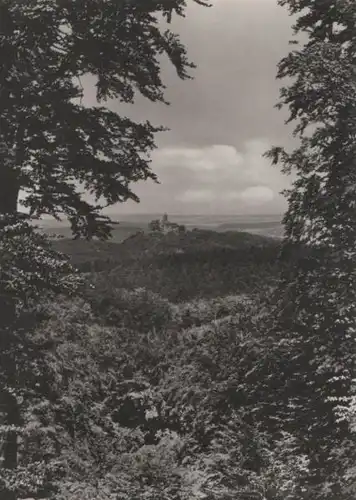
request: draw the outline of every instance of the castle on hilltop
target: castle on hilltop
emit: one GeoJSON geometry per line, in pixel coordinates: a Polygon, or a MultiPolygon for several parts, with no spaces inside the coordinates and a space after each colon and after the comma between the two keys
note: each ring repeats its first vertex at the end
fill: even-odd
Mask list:
{"type": "Polygon", "coordinates": [[[180,225],[176,223],[173,223],[169,221],[167,213],[165,213],[162,217],[161,219],[154,220],[149,223],[149,230],[152,232],[157,232],[165,234],[173,232],[176,233],[181,233],[186,231],[184,230],[186,230],[184,225],[180,225]]]}

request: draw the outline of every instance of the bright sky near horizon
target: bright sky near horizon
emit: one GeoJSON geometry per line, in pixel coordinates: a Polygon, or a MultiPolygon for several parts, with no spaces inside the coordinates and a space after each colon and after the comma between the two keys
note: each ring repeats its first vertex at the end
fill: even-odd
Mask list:
{"type": "MultiPolygon", "coordinates": [[[[281,213],[285,208],[285,202],[279,192],[290,185],[290,180],[261,156],[272,145],[292,145],[291,128],[284,125],[286,114],[275,109],[281,83],[276,80],[277,63],[289,50],[288,41],[292,36],[290,19],[286,10],[277,5],[277,0],[213,0],[214,6],[208,10],[196,5],[189,7],[186,19],[175,19],[173,26],[187,46],[190,59],[199,67],[193,72],[194,80],[181,82],[167,63],[164,68],[165,82],[167,86],[166,96],[172,105],[151,103],[141,97],[130,108],[112,100],[108,105],[111,109],[125,113],[138,120],[149,120],[155,125],[165,125],[171,130],[157,135],[158,148],[152,156],[152,168],[162,183],[145,182],[135,186],[135,192],[142,198],[139,205],[130,202],[112,208],[110,212],[125,213],[145,212],[192,213],[281,213]]],[[[84,83],[86,91],[85,102],[90,105],[95,104],[94,91],[89,78],[84,83]]]]}

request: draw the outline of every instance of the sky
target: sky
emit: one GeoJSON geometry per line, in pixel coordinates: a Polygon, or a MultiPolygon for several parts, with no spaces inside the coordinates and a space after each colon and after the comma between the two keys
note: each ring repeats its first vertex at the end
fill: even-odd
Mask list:
{"type": "MultiPolygon", "coordinates": [[[[192,71],[193,80],[181,82],[167,62],[163,66],[164,81],[167,87],[166,96],[170,106],[150,102],[140,97],[133,106],[126,107],[114,100],[108,103],[109,109],[124,113],[139,121],[149,120],[155,125],[167,126],[171,130],[157,135],[158,149],[153,153],[151,168],[159,176],[160,184],[149,181],[135,185],[134,190],[141,200],[140,204],[129,202],[110,208],[111,213],[122,213],[221,214],[280,214],[286,209],[286,203],[280,191],[289,186],[291,180],[261,155],[273,145],[292,146],[291,129],[285,125],[286,111],[277,111],[274,106],[278,100],[280,82],[276,80],[277,62],[289,52],[288,41],[291,37],[291,21],[285,8],[278,6],[276,0],[213,0],[213,8],[204,8],[190,2],[186,18],[173,20],[172,28],[179,33],[188,50],[189,57],[198,67],[192,71]]],[[[95,92],[89,79],[84,82],[86,104],[93,105],[95,101],[95,92]]]]}

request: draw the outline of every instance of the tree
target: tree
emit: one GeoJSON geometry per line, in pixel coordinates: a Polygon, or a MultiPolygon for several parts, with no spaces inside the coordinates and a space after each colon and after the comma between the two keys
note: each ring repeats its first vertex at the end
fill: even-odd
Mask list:
{"type": "Polygon", "coordinates": [[[347,469],[354,460],[352,437],[349,422],[355,374],[356,288],[354,276],[356,264],[356,207],[355,203],[356,111],[355,51],[356,47],[356,3],[348,0],[280,0],[278,4],[288,7],[290,14],[298,17],[293,32],[307,34],[308,40],[304,45],[295,48],[279,64],[278,78],[290,78],[292,83],[281,88],[281,101],[277,107],[287,106],[291,114],[288,122],[298,121],[293,134],[300,138],[300,146],[290,153],[279,147],[272,148],[268,155],[275,164],[280,163],[285,173],[296,172],[296,180],[287,192],[288,208],[284,218],[285,237],[282,255],[293,256],[294,264],[282,277],[277,296],[279,301],[275,312],[278,349],[285,354],[284,362],[279,362],[279,374],[284,374],[277,407],[281,408],[280,417],[285,412],[283,423],[299,434],[300,447],[310,457],[310,470],[306,484],[309,494],[314,491],[314,498],[348,498],[347,469]]]}
{"type": "MultiPolygon", "coordinates": [[[[154,102],[164,102],[164,86],[161,76],[161,57],[168,57],[176,69],[178,76],[183,79],[189,78],[188,71],[195,66],[188,61],[185,49],[176,34],[164,27],[164,19],[169,21],[173,12],[183,17],[187,4],[186,0],[121,2],[102,0],[79,0],[75,2],[67,0],[34,0],[18,1],[0,0],[0,52],[2,63],[0,75],[1,102],[0,137],[2,167],[1,172],[0,213],[14,213],[17,209],[19,190],[26,191],[26,199],[23,203],[35,217],[48,213],[58,218],[62,213],[69,218],[74,235],[90,237],[96,234],[106,238],[109,233],[108,218],[100,217],[100,208],[130,199],[140,201],[131,189],[131,183],[148,179],[157,180],[149,165],[148,155],[154,147],[154,133],[162,129],[147,123],[136,123],[100,105],[112,97],[126,103],[133,103],[137,92],[154,102]],[[95,75],[98,106],[86,107],[81,104],[83,93],[81,77],[88,74],[95,75]],[[79,185],[96,199],[95,203],[86,202],[79,185]]],[[[204,0],[193,0],[204,6],[204,0]]]]}
{"type": "MultiPolygon", "coordinates": [[[[102,207],[129,200],[140,201],[131,189],[131,184],[146,179],[158,180],[149,165],[149,153],[154,147],[154,133],[163,130],[148,123],[136,123],[109,110],[102,105],[107,99],[116,98],[121,102],[133,103],[137,92],[154,102],[164,102],[164,86],[161,76],[161,57],[167,56],[182,79],[189,78],[188,71],[195,66],[188,61],[185,48],[175,33],[163,27],[165,19],[169,23],[173,12],[183,17],[187,4],[185,0],[120,2],[103,0],[24,0],[0,0],[0,103],[1,107],[0,128],[0,229],[4,229],[19,221],[18,208],[19,192],[24,191],[27,196],[22,203],[34,218],[49,214],[57,218],[64,214],[69,219],[74,236],[90,238],[96,236],[104,239],[110,237],[110,218],[99,215],[102,207]],[[80,77],[88,74],[95,75],[98,105],[89,108],[82,105],[83,90],[80,77]],[[88,202],[82,191],[90,193],[96,201],[88,202]]],[[[0,297],[1,332],[9,332],[16,315],[15,302],[5,294],[0,297]]],[[[12,451],[4,457],[4,466],[10,469],[16,468],[16,431],[9,433],[13,440],[12,451]]],[[[27,254],[27,266],[31,266],[34,255],[27,254]]],[[[15,369],[15,365],[7,368],[12,374],[15,369]]],[[[207,5],[201,0],[193,0],[202,5],[207,5]]]]}
{"type": "Polygon", "coordinates": [[[33,331],[36,321],[36,316],[32,311],[35,304],[58,293],[74,294],[80,282],[65,256],[54,251],[49,240],[28,222],[15,220],[12,224],[7,224],[0,232],[0,296],[6,309],[1,309],[0,350],[0,433],[3,467],[0,471],[0,499],[11,500],[22,494],[48,492],[50,487],[49,477],[53,472],[47,466],[48,457],[51,453],[46,437],[52,430],[40,420],[39,415],[48,404],[51,392],[51,381],[46,372],[43,353],[48,347],[48,338],[40,344],[33,341],[33,331]],[[19,437],[35,442],[42,439],[43,444],[40,456],[38,452],[32,454],[27,450],[18,467],[18,458],[21,454],[19,437]]]}

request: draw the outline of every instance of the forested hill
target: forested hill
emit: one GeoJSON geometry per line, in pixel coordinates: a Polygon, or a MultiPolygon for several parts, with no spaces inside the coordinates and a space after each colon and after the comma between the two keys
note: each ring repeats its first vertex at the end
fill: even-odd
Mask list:
{"type": "Polygon", "coordinates": [[[96,281],[101,283],[100,287],[146,288],[174,302],[178,302],[195,298],[207,298],[220,296],[232,293],[252,293],[274,283],[280,268],[278,258],[280,242],[271,238],[233,231],[221,233],[205,230],[195,230],[180,234],[149,234],[139,233],[130,237],[121,243],[103,242],[90,242],[74,240],[59,240],[54,242],[55,246],[71,256],[72,261],[81,271],[94,273],[96,281]]]}

